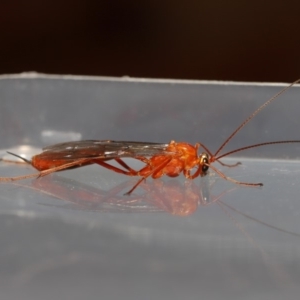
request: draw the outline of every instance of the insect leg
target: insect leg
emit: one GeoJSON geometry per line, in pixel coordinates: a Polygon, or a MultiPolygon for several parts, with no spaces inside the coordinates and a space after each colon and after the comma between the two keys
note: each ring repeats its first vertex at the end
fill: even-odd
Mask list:
{"type": "MultiPolygon", "coordinates": [[[[113,159],[128,171],[123,170],[119,168],[106,163],[101,159],[97,160],[93,160],[93,162],[98,164],[106,168],[116,172],[119,173],[130,176],[136,176],[138,175],[138,171],[135,170],[128,166],[122,159],[118,158],[115,158],[113,159]]],[[[137,159],[148,164],[149,164],[149,160],[147,158],[143,157],[134,157],[134,159],[137,159]]]]}
{"type": "Polygon", "coordinates": [[[118,173],[130,176],[136,176],[138,175],[138,171],[132,169],[123,162],[121,163],[118,161],[116,162],[120,163],[123,167],[127,169],[128,170],[127,171],[111,165],[107,163],[100,159],[98,160],[93,160],[93,162],[97,164],[102,166],[103,167],[113,171],[117,173],[118,173]],[[128,167],[128,168],[125,167],[125,165],[128,167]],[[123,163],[124,163],[124,165],[122,164],[123,163]]]}
{"type": "Polygon", "coordinates": [[[131,172],[137,172],[135,171],[126,164],[123,160],[119,158],[115,158],[115,161],[120,164],[120,165],[126,169],[131,172]]]}
{"type": "Polygon", "coordinates": [[[210,165],[208,165],[209,167],[215,171],[218,175],[224,179],[232,182],[236,184],[248,186],[263,186],[263,184],[261,183],[251,183],[241,182],[229,177],[225,176],[225,174],[224,174],[216,168],[214,166],[210,165]]]}
{"type": "Polygon", "coordinates": [[[39,177],[45,176],[52,173],[63,170],[78,166],[82,165],[85,163],[91,162],[90,161],[90,159],[80,159],[58,166],[45,170],[41,171],[38,173],[31,174],[27,175],[12,177],[0,177],[0,183],[1,181],[5,182],[21,180],[30,178],[39,177]]]}
{"type": "Polygon", "coordinates": [[[201,173],[201,168],[199,165],[198,167],[194,174],[192,175],[190,174],[190,170],[183,170],[183,172],[184,176],[188,179],[194,179],[198,177],[201,173]]]}
{"type": "MultiPolygon", "coordinates": [[[[155,168],[150,170],[149,171],[149,172],[140,179],[133,187],[133,188],[126,193],[125,194],[125,195],[129,195],[137,188],[139,184],[145,180],[145,179],[159,171],[163,169],[172,159],[172,157],[167,157],[162,163],[155,168]]],[[[138,174],[144,170],[146,168],[150,166],[146,166],[145,168],[141,169],[138,173],[138,174]]]]}
{"type": "MultiPolygon", "coordinates": [[[[123,167],[129,171],[133,172],[137,172],[136,171],[129,167],[123,160],[119,158],[115,158],[116,163],[117,162],[123,167]]],[[[147,164],[148,166],[149,164],[149,159],[148,159],[144,157],[135,157],[133,158],[141,161],[147,164]]]]}

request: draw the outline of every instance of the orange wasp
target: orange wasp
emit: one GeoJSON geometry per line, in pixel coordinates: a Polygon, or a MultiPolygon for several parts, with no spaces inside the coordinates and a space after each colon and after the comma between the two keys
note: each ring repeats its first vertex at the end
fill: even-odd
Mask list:
{"type": "Polygon", "coordinates": [[[225,164],[219,160],[229,155],[252,148],[275,144],[296,143],[300,143],[300,140],[291,140],[267,142],[252,145],[239,148],[221,155],[219,154],[228,142],[259,112],[292,86],[300,81],[299,79],[283,89],[263,104],[253,113],[228,137],[214,154],[204,144],[196,143],[195,146],[185,142],[178,142],[172,141],[166,144],[162,143],[136,142],[102,140],[90,140],[62,143],[44,148],[42,153],[37,155],[33,156],[31,161],[25,159],[15,154],[7,152],[22,159],[37,169],[40,173],[14,177],[0,177],[0,181],[12,181],[35,177],[43,176],[57,171],[84,166],[92,164],[97,164],[115,172],[130,176],[139,176],[141,177],[137,182],[126,194],[131,194],[138,186],[141,182],[150,176],[155,179],[164,176],[175,177],[182,173],[188,179],[193,179],[199,176],[205,176],[210,168],[216,172],[222,178],[240,185],[251,186],[262,186],[262,183],[255,183],[241,182],[227,176],[211,164],[217,162],[224,166],[231,167],[239,165],[239,162],[232,165],[225,164]],[[145,166],[139,170],[135,170],[128,166],[123,160],[123,158],[133,158],[144,162],[145,166]],[[112,160],[116,161],[122,168],[108,164],[112,160]],[[204,148],[204,152],[197,154],[200,148],[204,148]]]}

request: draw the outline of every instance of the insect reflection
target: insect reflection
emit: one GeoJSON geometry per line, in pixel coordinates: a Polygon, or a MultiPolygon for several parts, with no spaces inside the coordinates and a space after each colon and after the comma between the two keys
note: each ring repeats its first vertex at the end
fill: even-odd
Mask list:
{"type": "Polygon", "coordinates": [[[124,182],[114,187],[107,191],[64,178],[53,175],[39,178],[28,184],[12,183],[22,187],[33,189],[37,191],[68,202],[72,204],[71,208],[76,209],[95,211],[126,212],[167,212],[174,215],[183,216],[187,216],[193,214],[199,206],[211,204],[221,198],[225,194],[236,188],[225,191],[216,197],[210,195],[210,187],[208,183],[196,184],[192,181],[183,183],[175,179],[164,181],[159,179],[154,181],[141,183],[137,192],[129,197],[123,197],[123,192],[132,184],[132,180],[124,182]]]}
{"type": "MultiPolygon", "coordinates": [[[[60,205],[57,207],[78,210],[98,212],[111,212],[142,213],[165,212],[170,214],[183,217],[192,215],[201,206],[218,205],[233,219],[228,209],[253,221],[276,230],[300,237],[300,234],[289,231],[267,223],[242,212],[221,200],[223,197],[232,195],[230,194],[237,190],[237,186],[223,191],[217,195],[213,195],[214,186],[216,182],[215,179],[204,178],[197,184],[193,181],[180,182],[177,178],[166,181],[160,179],[145,183],[141,183],[137,192],[129,197],[123,197],[123,191],[132,185],[132,180],[125,181],[107,191],[53,174],[49,176],[38,178],[27,184],[19,183],[11,183],[14,185],[21,186],[50,196],[69,203],[63,206],[60,205]]],[[[42,204],[49,206],[57,206],[53,204],[42,204]]]]}

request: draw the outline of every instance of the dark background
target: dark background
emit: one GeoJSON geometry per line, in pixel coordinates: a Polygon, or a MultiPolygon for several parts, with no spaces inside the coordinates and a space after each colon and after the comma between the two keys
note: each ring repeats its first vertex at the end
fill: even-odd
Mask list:
{"type": "Polygon", "coordinates": [[[17,73],[27,71],[61,74],[75,74],[113,76],[122,76],[162,78],[232,80],[245,81],[285,81],[290,82],[300,77],[300,1],[247,1],[243,0],[223,1],[202,1],[198,0],[180,1],[169,0],[153,1],[139,1],[63,0],[47,0],[9,1],[3,0],[0,5],[0,36],[1,40],[0,55],[0,73],[17,73]]]}

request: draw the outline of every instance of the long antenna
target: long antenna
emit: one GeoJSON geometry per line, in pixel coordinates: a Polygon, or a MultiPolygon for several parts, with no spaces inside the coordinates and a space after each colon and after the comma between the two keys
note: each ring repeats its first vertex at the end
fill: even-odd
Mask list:
{"type": "Polygon", "coordinates": [[[296,143],[300,143],[300,140],[287,140],[285,141],[280,141],[268,142],[256,144],[248,146],[247,146],[237,149],[231,151],[221,155],[217,157],[213,157],[212,161],[211,162],[221,159],[221,158],[232,154],[238,152],[253,148],[269,145],[278,144],[296,143]]]}
{"type": "Polygon", "coordinates": [[[277,98],[294,85],[300,82],[300,79],[298,79],[286,87],[284,88],[276,94],[263,104],[256,110],[230,135],[219,148],[216,152],[214,156],[217,156],[218,154],[227,144],[236,134],[239,131],[257,114],[264,108],[277,98]]]}

